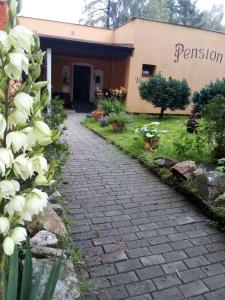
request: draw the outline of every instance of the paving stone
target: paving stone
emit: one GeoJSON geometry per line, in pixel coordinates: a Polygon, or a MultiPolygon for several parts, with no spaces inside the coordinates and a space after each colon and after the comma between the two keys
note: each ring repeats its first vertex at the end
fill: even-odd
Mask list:
{"type": "Polygon", "coordinates": [[[154,300],[182,300],[184,299],[182,294],[181,293],[178,289],[179,288],[174,287],[172,288],[156,292],[153,292],[152,295],[154,300]]]}
{"type": "Polygon", "coordinates": [[[204,280],[203,281],[210,290],[214,290],[218,289],[225,288],[225,274],[220,274],[222,275],[217,275],[206,279],[204,280]]]}
{"type": "Polygon", "coordinates": [[[142,281],[130,284],[131,285],[126,285],[126,287],[130,296],[134,296],[143,294],[144,293],[151,292],[155,290],[157,290],[156,289],[152,281],[150,280],[145,280],[147,281],[142,281]]]}
{"type": "Polygon", "coordinates": [[[164,273],[161,267],[159,266],[152,266],[154,267],[150,267],[139,269],[141,270],[136,270],[136,272],[138,276],[140,279],[141,280],[151,279],[154,278],[164,275],[164,273]]]}
{"type": "Polygon", "coordinates": [[[70,215],[79,225],[73,226],[72,230],[76,248],[80,248],[89,263],[89,268],[80,268],[81,278],[91,282],[94,290],[86,295],[85,300],[178,300],[220,300],[225,299],[224,279],[225,275],[225,237],[217,228],[209,224],[207,218],[199,213],[189,201],[164,184],[136,161],[127,156],[105,141],[80,125],[83,116],[70,111],[67,123],[69,130],[64,133],[71,147],[72,154],[63,176],[63,181],[68,182],[63,188],[63,192],[67,198],[70,215]]]}
{"type": "Polygon", "coordinates": [[[160,264],[165,263],[165,260],[162,255],[151,255],[153,256],[148,256],[140,258],[140,260],[142,263],[144,267],[156,265],[160,264]]]}
{"type": "Polygon", "coordinates": [[[179,276],[184,283],[190,282],[193,281],[197,281],[207,276],[205,274],[200,268],[196,268],[194,269],[188,270],[180,272],[179,271],[179,276]]]}
{"type": "Polygon", "coordinates": [[[141,268],[142,266],[139,260],[137,259],[132,259],[134,260],[129,260],[124,262],[116,263],[115,265],[119,273],[126,272],[133,270],[135,270],[141,268]]]}
{"type": "Polygon", "coordinates": [[[131,283],[136,282],[138,281],[137,274],[136,276],[135,272],[129,272],[127,273],[119,274],[108,277],[109,280],[113,286],[120,285],[128,284],[131,283]]]}
{"type": "Polygon", "coordinates": [[[159,290],[164,289],[171,287],[176,286],[182,283],[181,282],[181,281],[176,274],[172,274],[174,275],[167,275],[153,279],[153,281],[156,286],[159,290]]]}
{"type": "Polygon", "coordinates": [[[176,261],[178,262],[174,262],[162,265],[162,267],[166,274],[178,273],[176,272],[178,271],[182,271],[187,269],[187,268],[183,262],[181,261],[176,261]]]}
{"type": "Polygon", "coordinates": [[[181,286],[179,286],[179,288],[186,298],[206,293],[209,290],[205,284],[201,281],[195,281],[197,282],[193,282],[185,284],[181,286]]]}
{"type": "Polygon", "coordinates": [[[211,276],[223,273],[225,273],[225,266],[221,263],[217,263],[215,264],[211,264],[204,267],[201,269],[209,276],[211,276]]]}

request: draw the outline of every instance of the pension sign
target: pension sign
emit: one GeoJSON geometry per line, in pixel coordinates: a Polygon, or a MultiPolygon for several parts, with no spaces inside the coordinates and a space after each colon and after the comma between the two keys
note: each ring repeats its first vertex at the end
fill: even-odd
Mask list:
{"type": "Polygon", "coordinates": [[[201,60],[208,60],[213,61],[220,64],[223,62],[224,56],[223,54],[218,52],[219,51],[212,50],[208,48],[207,49],[201,48],[186,48],[184,44],[180,43],[179,43],[175,45],[175,57],[174,62],[177,63],[181,61],[182,60],[196,59],[201,60]]]}

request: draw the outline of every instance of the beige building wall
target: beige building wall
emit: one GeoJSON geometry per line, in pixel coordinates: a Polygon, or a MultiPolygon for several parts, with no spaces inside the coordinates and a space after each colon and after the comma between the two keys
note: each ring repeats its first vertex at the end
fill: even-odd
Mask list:
{"type": "MultiPolygon", "coordinates": [[[[86,59],[81,59],[94,64],[97,68],[104,69],[105,77],[105,87],[110,86],[114,88],[124,85],[128,89],[127,102],[127,107],[129,112],[142,113],[158,113],[159,109],[154,108],[151,104],[141,99],[139,95],[139,85],[141,80],[146,80],[142,76],[142,68],[143,64],[156,65],[156,73],[160,72],[167,77],[171,76],[179,80],[186,79],[191,88],[193,93],[216,79],[225,77],[225,34],[165,23],[135,18],[125,25],[115,30],[115,31],[80,25],[20,17],[21,24],[41,34],[49,35],[107,43],[134,44],[134,52],[132,57],[123,60],[115,61],[110,61],[86,59]]],[[[62,62],[55,64],[55,69],[60,68],[53,74],[53,84],[56,89],[60,88],[61,80],[57,76],[62,71],[62,62]]],[[[81,60],[78,58],[71,58],[68,63],[71,65],[81,60]]],[[[169,113],[190,113],[191,106],[185,111],[167,112],[169,113]]],[[[64,58],[66,62],[69,58],[64,58]]]]}
{"type": "Polygon", "coordinates": [[[109,43],[113,43],[114,32],[113,30],[109,30],[83,25],[67,23],[39,19],[24,17],[19,17],[20,24],[39,34],[48,35],[52,36],[65,38],[86,40],[96,42],[109,43]]]}
{"type": "MultiPolygon", "coordinates": [[[[159,109],[153,108],[152,105],[140,98],[138,88],[140,80],[145,80],[142,77],[142,64],[156,65],[156,72],[160,72],[167,77],[171,76],[177,79],[186,79],[193,92],[200,90],[204,86],[212,81],[225,76],[225,34],[212,32],[208,31],[169,24],[138,19],[135,19],[130,22],[133,23],[133,40],[135,50],[131,61],[128,88],[128,95],[127,99],[128,111],[138,113],[158,113],[159,109]],[[183,44],[185,50],[178,62],[174,62],[178,59],[175,54],[177,44],[183,44]],[[209,55],[211,52],[214,59],[215,54],[212,50],[216,52],[216,56],[215,60],[211,60],[209,55]],[[208,49],[211,49],[208,53],[208,58],[206,59],[208,49]],[[205,53],[205,58],[202,59],[203,53],[205,53]],[[196,55],[196,50],[198,50],[196,55]]],[[[184,114],[184,111],[169,112],[170,113],[176,113],[184,114]]],[[[190,107],[186,112],[190,112],[190,107]]]]}

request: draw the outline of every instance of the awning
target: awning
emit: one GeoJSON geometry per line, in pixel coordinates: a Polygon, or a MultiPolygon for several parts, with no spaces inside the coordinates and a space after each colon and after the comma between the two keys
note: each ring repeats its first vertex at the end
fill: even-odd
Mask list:
{"type": "Polygon", "coordinates": [[[112,59],[117,60],[129,57],[133,54],[134,48],[133,44],[116,44],[104,43],[89,41],[72,39],[68,39],[59,37],[52,36],[40,35],[41,43],[41,47],[44,51],[48,48],[52,49],[52,55],[72,56],[89,58],[106,59],[104,60],[112,59]]]}

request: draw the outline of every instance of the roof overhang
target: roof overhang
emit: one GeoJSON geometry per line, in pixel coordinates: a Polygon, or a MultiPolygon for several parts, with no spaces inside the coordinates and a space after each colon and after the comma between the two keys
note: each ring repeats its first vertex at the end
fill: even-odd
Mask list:
{"type": "Polygon", "coordinates": [[[82,40],[70,39],[52,36],[40,35],[41,44],[41,48],[44,50],[51,47],[53,55],[72,56],[89,58],[104,59],[106,60],[111,59],[117,60],[129,57],[133,54],[134,48],[133,44],[114,44],[97,42],[82,40]]]}

